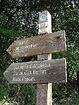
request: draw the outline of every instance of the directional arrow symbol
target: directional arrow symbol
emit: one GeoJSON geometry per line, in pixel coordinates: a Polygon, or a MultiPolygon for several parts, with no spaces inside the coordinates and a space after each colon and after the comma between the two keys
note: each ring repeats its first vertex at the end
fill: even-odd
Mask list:
{"type": "Polygon", "coordinates": [[[64,51],[66,50],[66,44],[65,31],[59,31],[57,32],[56,32],[48,34],[37,36],[32,37],[19,40],[14,41],[7,50],[7,51],[13,58],[24,57],[32,56],[34,55],[45,54],[64,51]]]}
{"type": "Polygon", "coordinates": [[[4,73],[5,78],[11,83],[42,83],[55,82],[59,82],[57,83],[62,82],[67,82],[67,78],[66,65],[66,59],[64,58],[62,59],[47,60],[43,61],[38,61],[18,63],[12,63],[7,69],[4,73]]]}

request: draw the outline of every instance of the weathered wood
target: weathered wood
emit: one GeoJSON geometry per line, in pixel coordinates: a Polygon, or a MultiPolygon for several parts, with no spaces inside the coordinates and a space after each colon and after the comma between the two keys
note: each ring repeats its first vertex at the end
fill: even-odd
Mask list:
{"type": "MultiPolygon", "coordinates": [[[[37,95],[36,100],[37,98],[36,105],[52,105],[52,83],[48,83],[46,84],[37,84],[37,95]],[[40,100],[41,100],[41,101],[40,102],[40,100]]],[[[38,55],[37,58],[39,60],[51,60],[52,58],[52,54],[45,54],[43,55],[38,55]]]]}
{"type": "Polygon", "coordinates": [[[35,55],[46,54],[51,53],[58,52],[66,50],[66,44],[65,31],[59,31],[57,32],[48,34],[37,36],[32,37],[24,39],[18,40],[17,40],[11,44],[9,48],[8,47],[7,51],[13,58],[23,57],[26,57],[35,55]]]}
{"type": "Polygon", "coordinates": [[[24,63],[12,63],[9,67],[4,73],[4,75],[9,82],[12,83],[42,83],[55,82],[59,82],[57,83],[61,82],[65,82],[67,81],[66,78],[67,78],[66,75],[66,61],[63,57],[63,59],[47,60],[43,61],[25,62],[27,63],[22,62],[24,63]]]}
{"type": "Polygon", "coordinates": [[[51,18],[51,14],[46,10],[42,12],[39,12],[39,16],[38,29],[38,34],[40,34],[51,33],[52,31],[51,18]]]}
{"type": "MultiPolygon", "coordinates": [[[[52,105],[52,83],[49,83],[45,84],[37,84],[37,98],[36,105],[52,105]]],[[[51,22],[51,15],[48,11],[44,11],[40,13],[39,16],[39,22],[38,26],[39,24],[38,34],[51,33],[52,33],[51,25],[52,27],[51,22]]],[[[52,55],[50,51],[49,53],[51,54],[45,54],[36,56],[38,57],[38,60],[51,60],[52,59],[52,55]]]]}
{"type": "Polygon", "coordinates": [[[37,84],[37,100],[36,105],[52,105],[52,83],[47,83],[49,84],[37,84]]]}
{"type": "MultiPolygon", "coordinates": [[[[36,105],[52,105],[52,83],[48,83],[44,84],[37,84],[37,92],[36,105]]],[[[51,21],[51,15],[48,11],[44,11],[40,13],[39,14],[39,25],[38,23],[39,27],[38,30],[38,34],[51,33],[52,33],[52,29],[51,26],[52,28],[51,21]],[[41,17],[41,21],[40,19],[41,17]]],[[[52,54],[42,54],[44,55],[39,55],[37,56],[37,60],[41,60],[39,61],[44,60],[51,60],[52,58],[52,54]]]]}

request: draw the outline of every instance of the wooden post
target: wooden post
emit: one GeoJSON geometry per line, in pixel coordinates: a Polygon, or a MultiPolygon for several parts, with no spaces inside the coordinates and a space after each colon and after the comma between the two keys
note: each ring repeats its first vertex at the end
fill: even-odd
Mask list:
{"type": "MultiPolygon", "coordinates": [[[[52,83],[49,83],[45,84],[37,84],[37,101],[36,105],[52,105],[52,83]]],[[[46,54],[44,55],[38,55],[38,60],[45,60],[43,59],[47,60],[50,60],[52,58],[52,54],[47,54],[49,55],[46,54]]]]}
{"type": "MultiPolygon", "coordinates": [[[[37,84],[37,96],[36,105],[52,105],[52,83],[49,83],[45,84],[37,84]]],[[[51,16],[49,12],[48,11],[44,11],[41,13],[39,13],[39,29],[38,34],[51,33],[52,32],[51,29],[51,16]]],[[[43,55],[39,55],[37,56],[37,60],[51,60],[52,58],[52,54],[45,54],[43,55]]]]}

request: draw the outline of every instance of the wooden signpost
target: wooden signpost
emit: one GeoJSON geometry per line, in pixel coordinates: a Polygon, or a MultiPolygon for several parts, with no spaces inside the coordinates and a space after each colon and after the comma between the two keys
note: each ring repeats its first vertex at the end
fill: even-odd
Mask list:
{"type": "Polygon", "coordinates": [[[52,33],[51,26],[51,16],[49,12],[48,11],[44,11],[39,13],[39,22],[38,27],[39,25],[38,34],[42,34],[44,35],[36,36],[19,40],[13,42],[7,50],[7,52],[14,58],[25,57],[34,56],[32,55],[37,55],[37,61],[24,62],[20,63],[12,63],[7,69],[4,73],[5,78],[11,83],[33,83],[37,84],[37,96],[36,105],[52,105],[52,82],[59,83],[63,83],[67,82],[66,62],[66,60],[65,58],[59,59],[53,59],[52,61],[52,53],[64,51],[66,50],[66,44],[65,31],[60,31],[52,33]]]}

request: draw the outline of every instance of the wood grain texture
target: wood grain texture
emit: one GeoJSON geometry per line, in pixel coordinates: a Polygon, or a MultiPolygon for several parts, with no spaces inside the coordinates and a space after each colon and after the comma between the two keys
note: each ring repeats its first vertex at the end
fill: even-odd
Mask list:
{"type": "Polygon", "coordinates": [[[37,84],[37,100],[36,105],[52,105],[52,83],[47,83],[49,84],[37,84]]]}
{"type": "Polygon", "coordinates": [[[8,53],[14,58],[22,57],[26,57],[36,55],[45,54],[64,51],[66,50],[66,44],[65,31],[59,31],[57,32],[56,32],[48,34],[37,36],[32,37],[19,40],[14,41],[7,50],[8,53]]]}
{"type": "Polygon", "coordinates": [[[61,83],[61,82],[63,83],[67,81],[66,65],[66,59],[64,58],[60,59],[51,60],[39,61],[28,62],[24,63],[26,62],[20,63],[12,63],[9,67],[4,73],[4,75],[9,82],[12,83],[47,83],[54,82],[61,83]]]}
{"type": "MultiPolygon", "coordinates": [[[[36,98],[37,102],[36,100],[36,105],[52,105],[52,83],[47,83],[45,84],[37,84],[37,96],[36,98]],[[41,100],[41,101],[40,102],[40,100],[41,100]]],[[[38,54],[37,59],[41,61],[42,60],[51,60],[52,58],[52,54],[45,54],[43,55],[39,55],[38,54]]]]}

